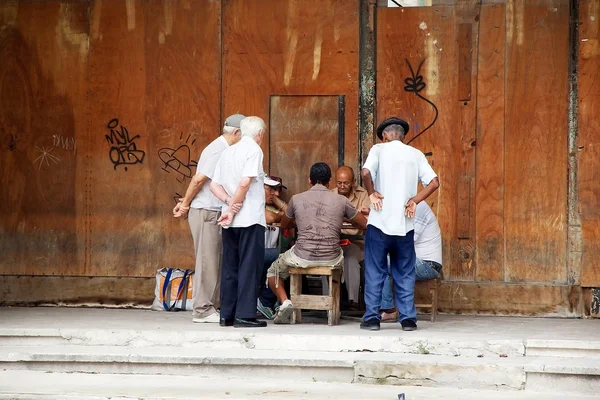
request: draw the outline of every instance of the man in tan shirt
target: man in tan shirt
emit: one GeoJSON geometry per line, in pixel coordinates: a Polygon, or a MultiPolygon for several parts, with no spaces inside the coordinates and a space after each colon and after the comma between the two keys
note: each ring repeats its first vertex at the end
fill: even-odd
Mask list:
{"type": "MultiPolygon", "coordinates": [[[[364,258],[363,247],[365,243],[361,240],[354,240],[348,245],[342,247],[344,258],[343,283],[345,283],[351,308],[355,307],[358,301],[360,286],[360,263],[364,258]]],[[[345,196],[356,210],[367,216],[370,209],[370,202],[367,190],[356,184],[353,168],[346,166],[341,166],[336,173],[336,188],[332,189],[331,192],[345,196]]],[[[356,228],[345,228],[340,232],[345,235],[364,235],[364,231],[356,228]]],[[[328,292],[327,281],[323,280],[324,293],[328,292]]]]}

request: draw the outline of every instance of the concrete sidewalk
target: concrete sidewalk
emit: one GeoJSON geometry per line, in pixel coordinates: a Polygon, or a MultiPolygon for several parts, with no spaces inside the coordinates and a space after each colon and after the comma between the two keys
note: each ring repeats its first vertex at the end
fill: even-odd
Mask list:
{"type": "Polygon", "coordinates": [[[233,331],[254,334],[275,334],[324,335],[370,337],[374,336],[394,338],[403,337],[410,338],[464,341],[475,340],[539,340],[550,341],[554,340],[597,341],[600,322],[596,320],[476,316],[440,315],[436,323],[431,323],[425,315],[418,321],[419,329],[415,332],[403,332],[397,323],[383,324],[380,332],[361,331],[357,322],[345,320],[339,326],[327,327],[325,319],[311,319],[313,323],[305,323],[298,325],[274,325],[270,322],[268,328],[248,329],[220,328],[217,324],[192,324],[190,312],[173,313],[134,309],[53,308],[49,307],[30,308],[4,307],[0,310],[0,330],[7,332],[57,330],[139,330],[216,333],[222,334],[233,331]]]}

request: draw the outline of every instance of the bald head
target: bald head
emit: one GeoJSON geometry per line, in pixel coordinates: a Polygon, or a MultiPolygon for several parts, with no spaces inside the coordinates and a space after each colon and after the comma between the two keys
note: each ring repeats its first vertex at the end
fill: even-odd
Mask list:
{"type": "Polygon", "coordinates": [[[348,166],[341,166],[336,172],[336,184],[338,191],[338,193],[347,197],[351,194],[354,184],[354,172],[352,168],[348,166]]]}

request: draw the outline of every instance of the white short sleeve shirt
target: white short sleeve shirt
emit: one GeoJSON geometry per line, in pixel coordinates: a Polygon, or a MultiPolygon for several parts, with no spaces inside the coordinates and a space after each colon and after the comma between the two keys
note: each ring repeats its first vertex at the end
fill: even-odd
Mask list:
{"type": "MultiPolygon", "coordinates": [[[[264,178],[265,174],[263,170],[263,153],[261,148],[254,140],[249,137],[243,137],[240,142],[225,149],[216,167],[213,179],[214,182],[223,186],[229,196],[233,196],[239,185],[242,178],[247,177],[254,178],[251,183],[243,203],[241,210],[236,214],[230,227],[249,227],[256,224],[266,227],[265,210],[264,178]]],[[[223,205],[223,212],[227,211],[228,205],[223,205]]]]}
{"type": "Polygon", "coordinates": [[[443,266],[442,259],[442,240],[440,228],[436,217],[427,203],[424,201],[418,204],[414,220],[414,241],[416,257],[422,260],[433,261],[443,266]]]}
{"type": "Polygon", "coordinates": [[[212,180],[216,166],[224,150],[229,147],[228,143],[223,136],[220,136],[213,141],[202,151],[197,167],[197,174],[200,173],[206,176],[208,179],[204,184],[198,194],[195,196],[190,205],[192,208],[201,209],[220,210],[223,204],[210,190],[210,180],[212,180]]]}
{"type": "Polygon", "coordinates": [[[370,171],[374,182],[374,189],[383,196],[381,211],[371,210],[368,219],[368,224],[376,227],[387,235],[404,236],[414,228],[414,221],[404,215],[405,205],[408,200],[417,194],[418,181],[420,181],[426,186],[437,176],[421,151],[405,144],[398,140],[386,143],[376,144],[371,149],[363,167],[370,171]]]}

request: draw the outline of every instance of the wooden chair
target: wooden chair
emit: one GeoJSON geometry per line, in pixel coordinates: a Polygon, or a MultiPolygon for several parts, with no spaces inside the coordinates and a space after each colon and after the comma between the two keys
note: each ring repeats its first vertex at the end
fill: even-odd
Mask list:
{"type": "Polygon", "coordinates": [[[437,317],[438,307],[438,296],[441,278],[442,277],[436,277],[438,278],[428,280],[420,281],[416,281],[416,286],[426,286],[431,296],[431,303],[415,304],[417,308],[431,308],[431,322],[435,322],[437,317]]]}
{"type": "Polygon", "coordinates": [[[294,308],[291,324],[301,323],[301,309],[318,310],[324,310],[328,311],[328,326],[339,325],[340,321],[340,296],[341,268],[337,267],[331,267],[315,266],[317,267],[299,268],[289,268],[290,278],[290,295],[294,308]],[[302,276],[306,275],[329,276],[329,296],[315,295],[302,295],[302,276]]]}

